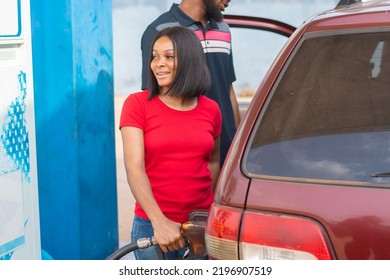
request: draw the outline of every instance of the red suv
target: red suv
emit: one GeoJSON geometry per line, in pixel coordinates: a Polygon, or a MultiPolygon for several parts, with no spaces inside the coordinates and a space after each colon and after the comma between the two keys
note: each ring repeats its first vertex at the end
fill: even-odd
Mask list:
{"type": "Polygon", "coordinates": [[[354,1],[341,1],[335,9],[314,16],[296,30],[278,55],[262,82],[243,119],[221,172],[213,205],[206,224],[206,248],[211,259],[390,259],[390,1],[372,1],[361,3],[347,4],[354,1]]]}

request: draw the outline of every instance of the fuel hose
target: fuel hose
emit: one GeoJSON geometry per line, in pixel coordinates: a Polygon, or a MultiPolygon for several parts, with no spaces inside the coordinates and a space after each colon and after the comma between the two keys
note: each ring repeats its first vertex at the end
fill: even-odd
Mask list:
{"type": "Polygon", "coordinates": [[[126,255],[136,250],[140,249],[144,249],[152,246],[157,245],[157,243],[154,237],[144,237],[146,238],[141,238],[139,239],[135,242],[130,243],[123,246],[117,250],[112,254],[105,259],[107,260],[119,260],[126,255]]]}

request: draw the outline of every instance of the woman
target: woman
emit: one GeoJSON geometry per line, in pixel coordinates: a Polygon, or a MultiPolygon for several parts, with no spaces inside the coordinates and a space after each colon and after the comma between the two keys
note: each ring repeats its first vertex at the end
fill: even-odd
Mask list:
{"type": "MultiPolygon", "coordinates": [[[[167,259],[174,259],[182,256],[185,243],[181,235],[180,225],[187,221],[190,212],[196,209],[208,209],[213,200],[213,191],[219,172],[219,136],[221,132],[222,117],[217,103],[202,95],[210,87],[211,79],[201,45],[194,32],[186,28],[177,26],[161,30],[154,39],[150,53],[149,85],[147,90],[129,95],[123,106],[120,123],[124,152],[124,158],[128,182],[136,200],[135,213],[132,231],[132,242],[142,237],[154,236],[167,259]]],[[[135,251],[135,259],[158,259],[155,247],[135,251]]]]}

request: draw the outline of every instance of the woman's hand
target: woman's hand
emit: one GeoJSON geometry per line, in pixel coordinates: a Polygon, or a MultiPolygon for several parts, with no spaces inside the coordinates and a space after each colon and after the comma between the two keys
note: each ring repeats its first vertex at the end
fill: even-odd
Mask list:
{"type": "Polygon", "coordinates": [[[154,231],[154,237],[164,253],[176,251],[185,246],[185,242],[181,234],[181,224],[172,221],[168,219],[163,220],[158,222],[152,223],[154,231]]]}

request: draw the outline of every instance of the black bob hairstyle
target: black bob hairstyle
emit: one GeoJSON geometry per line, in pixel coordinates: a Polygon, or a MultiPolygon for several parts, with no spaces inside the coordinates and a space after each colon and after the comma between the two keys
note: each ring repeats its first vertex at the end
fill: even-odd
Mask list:
{"type": "Polygon", "coordinates": [[[187,99],[200,96],[211,86],[211,78],[204,53],[200,41],[194,32],[186,27],[178,26],[174,26],[163,29],[157,33],[152,43],[149,58],[148,84],[149,94],[149,101],[160,93],[160,88],[150,66],[151,61],[153,54],[153,47],[156,41],[161,37],[166,36],[171,40],[173,45],[176,65],[175,75],[167,94],[172,97],[179,97],[187,99]]]}

